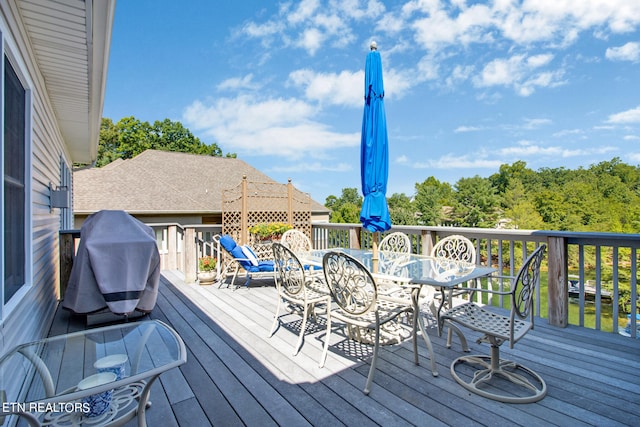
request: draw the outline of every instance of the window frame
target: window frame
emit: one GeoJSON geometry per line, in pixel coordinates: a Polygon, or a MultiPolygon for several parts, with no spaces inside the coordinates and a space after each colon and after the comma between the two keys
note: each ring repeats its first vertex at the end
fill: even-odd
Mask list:
{"type": "Polygon", "coordinates": [[[32,209],[33,173],[32,169],[33,145],[33,85],[26,72],[27,68],[22,60],[12,52],[20,52],[11,39],[6,34],[4,22],[0,22],[0,42],[2,57],[0,65],[0,122],[2,130],[0,134],[0,174],[3,178],[3,184],[0,188],[0,219],[3,225],[0,229],[1,240],[0,251],[0,275],[2,282],[0,289],[0,325],[12,313],[24,298],[33,285],[33,228],[32,209]],[[24,225],[24,249],[25,253],[24,266],[24,282],[9,300],[5,302],[5,235],[4,231],[5,211],[4,168],[5,152],[4,128],[5,122],[5,57],[11,66],[24,90],[25,101],[24,110],[24,196],[24,204],[23,211],[25,220],[24,225]]]}

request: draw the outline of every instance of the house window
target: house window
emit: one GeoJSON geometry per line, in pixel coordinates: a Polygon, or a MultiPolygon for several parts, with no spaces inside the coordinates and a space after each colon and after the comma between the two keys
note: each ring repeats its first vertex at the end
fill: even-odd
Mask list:
{"type": "Polygon", "coordinates": [[[26,150],[26,126],[27,112],[26,91],[8,58],[4,55],[3,111],[4,127],[2,143],[3,147],[3,191],[4,227],[3,231],[4,277],[3,301],[5,305],[26,283],[26,262],[27,258],[26,235],[27,220],[26,199],[27,195],[26,150]]]}

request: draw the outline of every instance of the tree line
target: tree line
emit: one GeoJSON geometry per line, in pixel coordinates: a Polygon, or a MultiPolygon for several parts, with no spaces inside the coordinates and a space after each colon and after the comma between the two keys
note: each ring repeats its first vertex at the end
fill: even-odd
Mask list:
{"type": "MultiPolygon", "coordinates": [[[[478,176],[460,179],[453,185],[430,176],[422,182],[416,183],[414,195],[395,193],[388,197],[389,210],[393,224],[399,225],[450,226],[491,228],[499,226],[507,228],[630,233],[640,233],[640,168],[624,163],[616,157],[609,161],[605,161],[583,168],[572,170],[564,168],[542,168],[536,171],[529,169],[524,161],[501,165],[498,172],[486,178],[478,176]]],[[[148,149],[174,151],[222,157],[222,150],[216,143],[205,144],[179,122],[166,119],[149,123],[131,116],[120,119],[116,124],[109,118],[102,118],[96,166],[101,167],[117,159],[129,159],[148,149]]],[[[343,188],[340,197],[332,195],[326,198],[325,206],[331,210],[331,223],[359,223],[359,215],[363,199],[358,188],[343,188]]],[[[236,157],[236,153],[226,153],[225,157],[236,157]]]]}
{"type": "MultiPolygon", "coordinates": [[[[395,193],[388,197],[388,202],[392,223],[396,225],[450,226],[492,228],[499,226],[506,228],[629,233],[640,233],[640,167],[626,164],[616,157],[609,161],[605,161],[583,168],[572,170],[564,168],[542,168],[536,171],[529,169],[524,161],[501,165],[498,172],[486,178],[477,176],[459,179],[454,185],[440,181],[432,176],[420,183],[416,183],[414,194],[395,193]]],[[[363,199],[357,188],[343,188],[340,197],[332,195],[326,198],[325,206],[331,210],[331,222],[344,223],[359,223],[359,214],[363,199]]]]}
{"type": "MultiPolygon", "coordinates": [[[[116,124],[110,118],[102,118],[99,140],[98,154],[95,166],[100,167],[108,164],[117,159],[129,159],[149,149],[181,152],[222,157],[222,151],[216,143],[206,144],[196,137],[179,122],[167,119],[156,121],[152,124],[131,116],[120,119],[116,124]]],[[[236,157],[236,153],[226,153],[226,157],[236,157]]]]}

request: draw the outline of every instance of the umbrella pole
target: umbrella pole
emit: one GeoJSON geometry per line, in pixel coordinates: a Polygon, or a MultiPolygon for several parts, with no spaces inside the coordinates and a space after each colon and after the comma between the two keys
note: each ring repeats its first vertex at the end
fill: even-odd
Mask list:
{"type": "Polygon", "coordinates": [[[379,232],[373,232],[372,247],[373,254],[372,261],[372,270],[373,274],[378,273],[378,261],[379,259],[378,248],[379,232]]]}

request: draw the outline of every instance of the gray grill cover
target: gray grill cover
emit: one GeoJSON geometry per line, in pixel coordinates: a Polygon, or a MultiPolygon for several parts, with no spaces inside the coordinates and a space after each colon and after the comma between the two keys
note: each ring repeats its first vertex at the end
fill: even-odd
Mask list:
{"type": "Polygon", "coordinates": [[[81,238],[64,298],[63,307],[79,314],[91,313],[108,307],[111,312],[118,314],[129,314],[134,311],[151,312],[156,303],[160,274],[160,258],[153,229],[123,211],[103,210],[89,216],[83,224],[81,230],[81,238]]]}

